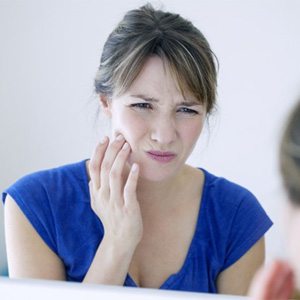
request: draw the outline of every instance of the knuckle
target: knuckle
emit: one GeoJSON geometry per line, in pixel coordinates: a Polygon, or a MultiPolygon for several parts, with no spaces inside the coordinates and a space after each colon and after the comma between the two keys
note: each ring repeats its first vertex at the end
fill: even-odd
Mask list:
{"type": "Polygon", "coordinates": [[[115,169],[111,169],[109,175],[110,179],[116,179],[120,176],[120,172],[119,171],[115,169]]]}
{"type": "Polygon", "coordinates": [[[99,143],[96,147],[95,152],[98,153],[102,150],[102,145],[100,144],[99,143]]]}
{"type": "Polygon", "coordinates": [[[96,161],[91,160],[89,166],[90,172],[96,172],[98,168],[98,165],[94,162],[96,161]]]}
{"type": "Polygon", "coordinates": [[[127,184],[124,188],[124,194],[127,195],[131,194],[132,190],[130,186],[128,185],[127,184]]]}
{"type": "Polygon", "coordinates": [[[101,192],[97,193],[98,194],[94,196],[96,197],[91,198],[91,206],[93,210],[99,212],[99,210],[101,211],[105,205],[105,201],[102,200],[106,198],[103,197],[103,193],[99,193],[101,192]]]}
{"type": "Polygon", "coordinates": [[[116,159],[117,164],[119,164],[124,160],[126,159],[127,155],[127,153],[121,149],[121,151],[117,154],[116,159]]]}
{"type": "Polygon", "coordinates": [[[123,157],[126,157],[128,153],[128,147],[120,149],[123,151],[120,151],[119,155],[123,157]]]}
{"type": "Polygon", "coordinates": [[[110,191],[107,189],[101,188],[98,194],[97,198],[99,199],[99,203],[104,203],[106,199],[107,200],[108,200],[110,196],[110,191]]]}
{"type": "Polygon", "coordinates": [[[117,150],[120,146],[117,140],[116,140],[112,142],[110,146],[113,150],[117,150]]]}
{"type": "Polygon", "coordinates": [[[109,162],[110,161],[104,161],[102,164],[102,169],[107,172],[109,172],[111,168],[111,166],[109,162]]]}

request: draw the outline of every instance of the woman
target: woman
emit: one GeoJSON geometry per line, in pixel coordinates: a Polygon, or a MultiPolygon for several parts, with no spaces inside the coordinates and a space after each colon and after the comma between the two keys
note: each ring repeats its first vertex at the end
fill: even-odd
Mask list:
{"type": "Polygon", "coordinates": [[[50,170],[38,172],[25,177],[4,192],[6,232],[9,272],[11,277],[30,277],[107,284],[217,293],[245,294],[253,274],[264,261],[264,234],[272,224],[254,196],[249,191],[227,180],[215,176],[203,169],[194,168],[185,164],[201,133],[205,120],[215,107],[216,89],[216,70],[213,53],[201,32],[181,16],[153,9],[149,4],[138,9],[129,11],[108,38],[105,44],[95,82],[95,87],[102,109],[111,122],[111,138],[107,137],[97,146],[91,159],[50,170]]]}
{"type": "Polygon", "coordinates": [[[259,271],[255,277],[251,286],[250,293],[254,299],[269,300],[278,299],[282,300],[289,299],[300,299],[300,265],[299,261],[300,245],[299,233],[300,231],[300,102],[298,102],[295,108],[291,113],[289,118],[282,138],[280,150],[280,164],[282,177],[288,200],[286,204],[285,218],[286,228],[286,241],[288,261],[277,260],[271,263],[267,266],[259,271]]]}

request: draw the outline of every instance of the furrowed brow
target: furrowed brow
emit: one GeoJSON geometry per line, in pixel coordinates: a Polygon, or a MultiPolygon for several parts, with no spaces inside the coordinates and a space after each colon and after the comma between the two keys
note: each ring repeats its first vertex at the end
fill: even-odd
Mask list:
{"type": "Polygon", "coordinates": [[[147,96],[148,95],[139,94],[135,94],[137,95],[129,95],[132,97],[142,99],[149,102],[159,102],[159,100],[155,98],[147,96]]]}
{"type": "Polygon", "coordinates": [[[197,101],[183,101],[177,104],[180,106],[201,106],[201,104],[197,101]]]}
{"type": "MultiPolygon", "coordinates": [[[[160,102],[159,100],[153,97],[148,96],[143,94],[136,94],[132,95],[129,95],[134,98],[142,99],[148,102],[160,102]]],[[[198,102],[199,101],[192,100],[185,100],[187,101],[183,101],[175,105],[182,106],[189,106],[187,107],[194,106],[200,106],[203,105],[198,102]]]]}

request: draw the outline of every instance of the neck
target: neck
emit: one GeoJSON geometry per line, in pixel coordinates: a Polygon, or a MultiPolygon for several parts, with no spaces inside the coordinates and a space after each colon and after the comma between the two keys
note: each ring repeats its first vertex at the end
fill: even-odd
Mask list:
{"type": "Polygon", "coordinates": [[[183,167],[175,175],[162,181],[151,181],[144,178],[140,178],[138,184],[137,191],[137,195],[140,205],[143,207],[151,206],[152,207],[161,207],[170,205],[169,199],[172,199],[176,193],[176,191],[180,190],[179,188],[181,184],[181,178],[185,168],[183,167]]]}

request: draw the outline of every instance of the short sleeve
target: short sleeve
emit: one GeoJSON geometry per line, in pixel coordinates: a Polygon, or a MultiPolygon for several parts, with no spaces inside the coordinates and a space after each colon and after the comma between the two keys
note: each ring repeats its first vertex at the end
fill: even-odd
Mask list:
{"type": "Polygon", "coordinates": [[[55,232],[49,196],[46,190],[39,179],[40,175],[38,173],[34,173],[23,177],[4,191],[2,194],[2,200],[5,206],[5,201],[8,194],[13,198],[21,210],[37,232],[48,246],[57,254],[57,250],[55,236],[55,232]]]}
{"type": "Polygon", "coordinates": [[[234,216],[232,220],[231,227],[229,234],[224,264],[222,269],[224,270],[234,263],[246,253],[256,242],[262,238],[268,229],[272,226],[272,222],[254,195],[249,192],[250,191],[245,190],[240,202],[237,208],[234,216]]]}
{"type": "Polygon", "coordinates": [[[3,192],[2,199],[5,204],[6,195],[10,195],[15,201],[41,238],[46,244],[61,260],[64,265],[66,272],[67,280],[72,281],[81,282],[87,272],[104,235],[104,231],[102,223],[91,207],[87,173],[86,170],[86,160],[78,162],[40,171],[25,176],[12,185],[3,192]]]}

